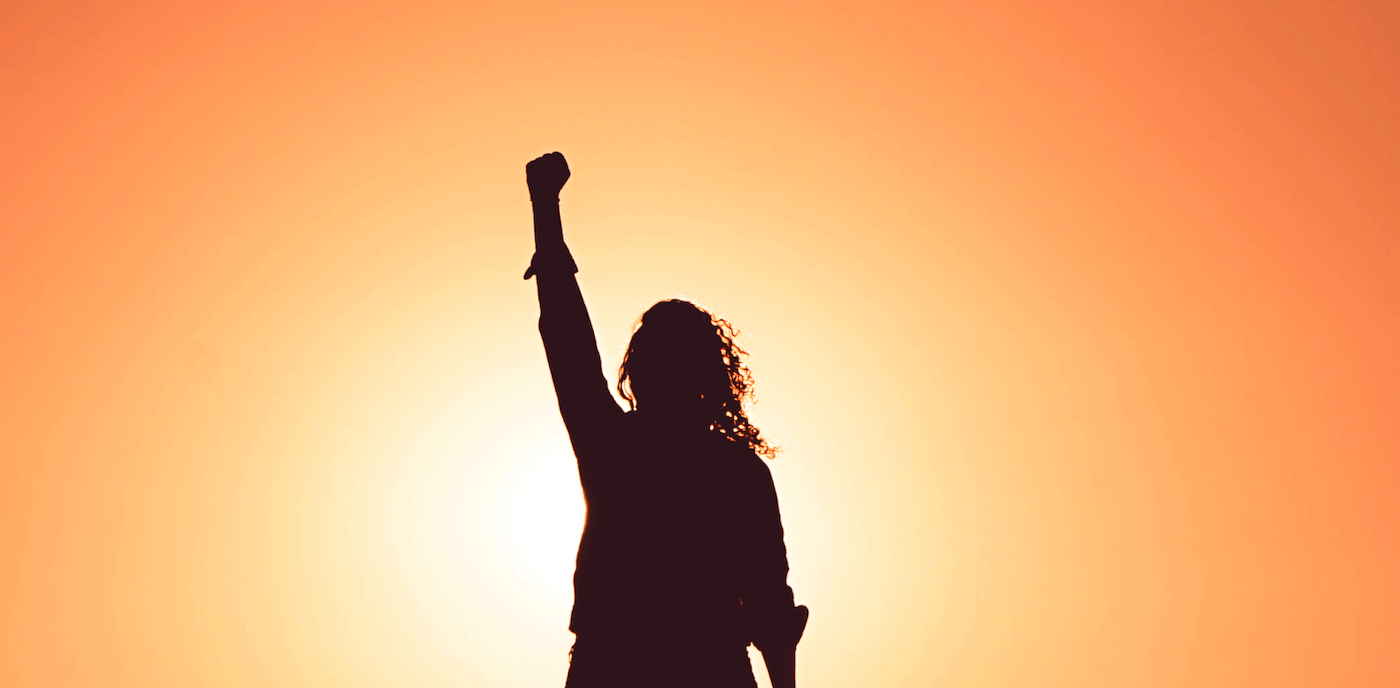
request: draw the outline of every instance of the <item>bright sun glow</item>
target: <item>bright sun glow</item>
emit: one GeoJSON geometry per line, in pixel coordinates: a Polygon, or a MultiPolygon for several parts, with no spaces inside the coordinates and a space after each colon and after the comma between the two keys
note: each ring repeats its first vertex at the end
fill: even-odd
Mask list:
{"type": "Polygon", "coordinates": [[[517,602],[566,617],[572,601],[572,571],[586,511],[575,465],[562,424],[556,417],[520,417],[504,411],[500,417],[473,420],[468,395],[435,403],[432,417],[419,420],[412,440],[399,449],[405,458],[387,477],[391,516],[386,539],[402,552],[401,570],[432,578],[430,598],[440,600],[461,598],[468,586],[506,586],[517,602]],[[515,433],[490,435],[486,429],[503,423],[519,430],[515,433]]]}
{"type": "Polygon", "coordinates": [[[757,383],[756,425],[786,448],[772,463],[795,598],[812,609],[797,661],[800,687],[1400,687],[1400,307],[1400,88],[1399,2],[820,2],[542,2],[153,2],[7,2],[0,14],[0,672],[0,688],[329,688],[562,686],[569,667],[571,579],[586,508],[539,333],[536,282],[522,280],[535,241],[525,163],[557,149],[571,165],[561,215],[607,378],[613,380],[637,316],[663,297],[692,297],[738,325],[757,383]]]}
{"type": "Polygon", "coordinates": [[[585,507],[572,457],[548,449],[524,457],[501,482],[494,511],[495,534],[502,557],[509,565],[517,579],[550,600],[571,598],[571,578],[575,556],[584,521],[585,507]]]}

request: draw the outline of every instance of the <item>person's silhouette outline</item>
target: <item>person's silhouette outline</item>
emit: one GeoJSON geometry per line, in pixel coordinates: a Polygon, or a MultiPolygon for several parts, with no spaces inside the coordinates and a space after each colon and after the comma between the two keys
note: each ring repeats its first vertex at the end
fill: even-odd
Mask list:
{"type": "Polygon", "coordinates": [[[642,314],[624,357],[617,388],[632,410],[624,412],[609,392],[592,327],[575,275],[577,268],[563,240],[558,195],[571,173],[562,155],[556,151],[531,161],[525,168],[533,207],[536,250],[524,278],[535,276],[541,312],[539,327],[561,412],[577,461],[588,513],[574,572],[575,600],[569,628],[576,636],[566,688],[646,686],[756,686],[745,648],[751,642],[762,652],[774,688],[795,687],[795,650],[807,621],[807,607],[794,606],[775,487],[761,455],[771,458],[776,453],[746,417],[742,405],[753,383],[729,323],[686,301],[662,300],[642,314]]]}

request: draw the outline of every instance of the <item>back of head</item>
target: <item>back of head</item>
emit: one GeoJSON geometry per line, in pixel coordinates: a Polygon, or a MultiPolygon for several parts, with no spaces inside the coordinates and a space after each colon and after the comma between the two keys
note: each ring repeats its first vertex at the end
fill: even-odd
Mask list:
{"type": "Polygon", "coordinates": [[[671,299],[659,302],[646,311],[639,320],[620,368],[618,390],[633,408],[707,426],[710,430],[772,459],[776,452],[749,421],[743,410],[743,402],[752,396],[753,378],[741,357],[746,353],[736,344],[737,331],[726,321],[687,301],[671,299]]]}

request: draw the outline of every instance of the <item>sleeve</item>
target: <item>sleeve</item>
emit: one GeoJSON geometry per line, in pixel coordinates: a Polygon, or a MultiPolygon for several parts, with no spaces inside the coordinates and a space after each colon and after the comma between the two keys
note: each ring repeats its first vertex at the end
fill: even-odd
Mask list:
{"type": "Polygon", "coordinates": [[[594,331],[575,275],[576,267],[561,239],[557,245],[543,247],[536,252],[527,276],[535,275],[540,306],[539,328],[559,406],[577,460],[585,498],[596,488],[608,456],[607,443],[614,437],[623,412],[611,395],[602,368],[594,331]]]}
{"type": "Polygon", "coordinates": [[[793,637],[796,617],[793,592],[786,579],[789,570],[775,486],[769,468],[755,456],[751,458],[756,466],[751,481],[749,524],[750,533],[746,572],[742,594],[742,604],[750,639],[759,650],[797,640],[793,637]]]}

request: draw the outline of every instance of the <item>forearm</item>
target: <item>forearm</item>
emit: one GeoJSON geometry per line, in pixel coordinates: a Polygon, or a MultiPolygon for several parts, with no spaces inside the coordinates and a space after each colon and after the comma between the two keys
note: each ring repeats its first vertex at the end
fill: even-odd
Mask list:
{"type": "Polygon", "coordinates": [[[557,197],[548,197],[544,198],[532,198],[534,225],[534,235],[537,252],[543,248],[552,248],[563,243],[562,230],[562,224],[559,201],[557,197]]]}
{"type": "MultiPolygon", "coordinates": [[[[534,220],[535,252],[524,276],[526,280],[533,276],[544,274],[560,275],[567,274],[571,275],[577,272],[577,268],[568,249],[563,240],[561,219],[558,198],[532,201],[534,220]]],[[[544,301],[542,291],[541,302],[543,307],[544,301]]]]}
{"type": "Polygon", "coordinates": [[[527,277],[535,275],[540,309],[540,330],[561,402],[570,390],[579,386],[580,378],[601,376],[601,363],[596,344],[596,338],[576,277],[577,268],[563,240],[558,198],[543,199],[532,199],[536,248],[527,277]]]}
{"type": "Polygon", "coordinates": [[[539,327],[559,402],[568,422],[588,413],[589,407],[617,408],[607,389],[607,381],[603,374],[594,330],[576,277],[577,268],[563,240],[558,198],[553,196],[546,199],[532,199],[536,248],[527,277],[535,276],[540,309],[539,327]]]}
{"type": "Polygon", "coordinates": [[[795,688],[795,662],[796,644],[765,648],[761,650],[772,688],[795,688]]]}

